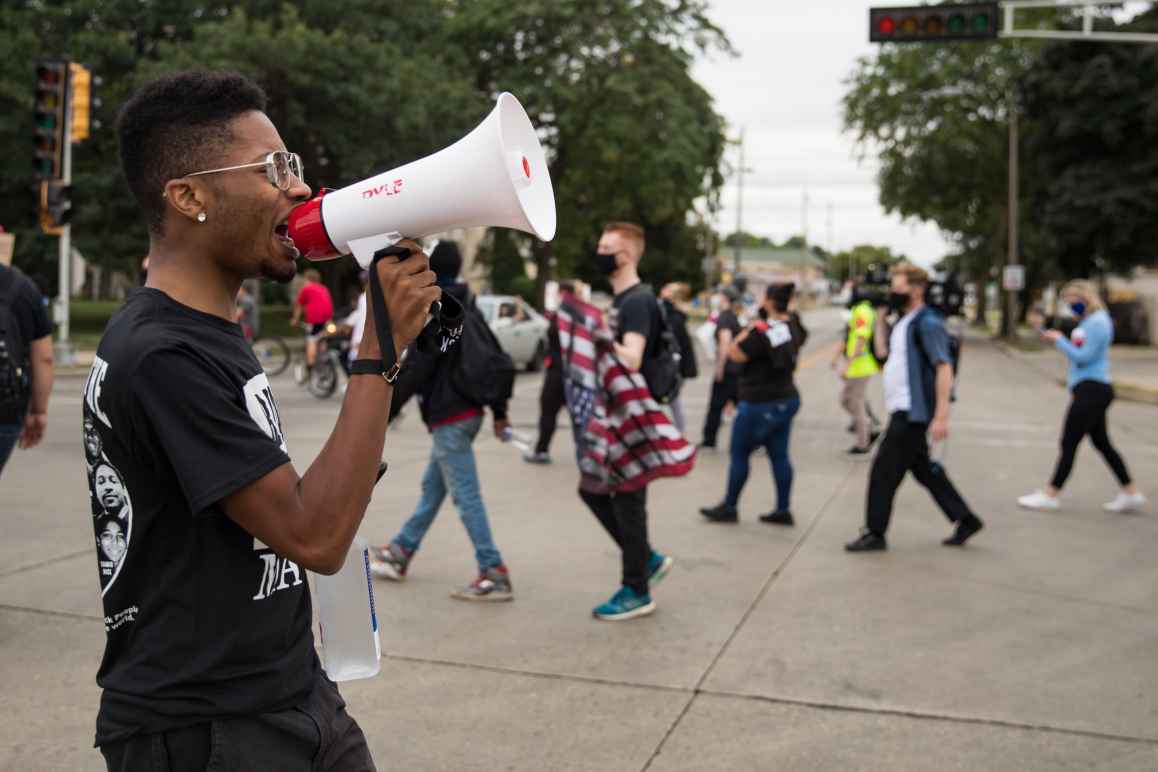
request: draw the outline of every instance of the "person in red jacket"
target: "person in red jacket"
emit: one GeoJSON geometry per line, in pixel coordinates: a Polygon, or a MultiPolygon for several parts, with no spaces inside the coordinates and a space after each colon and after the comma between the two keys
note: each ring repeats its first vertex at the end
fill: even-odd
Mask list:
{"type": "Polygon", "coordinates": [[[308,269],[304,274],[306,281],[295,300],[291,323],[296,326],[303,317],[308,327],[306,338],[306,358],[307,368],[312,368],[316,359],[318,342],[324,333],[326,325],[333,317],[333,303],[331,294],[326,286],[322,284],[319,272],[314,269],[308,269]]]}

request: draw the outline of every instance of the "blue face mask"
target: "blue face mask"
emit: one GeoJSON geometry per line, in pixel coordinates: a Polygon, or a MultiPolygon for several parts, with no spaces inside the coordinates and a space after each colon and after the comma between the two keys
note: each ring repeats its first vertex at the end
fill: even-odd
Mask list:
{"type": "Polygon", "coordinates": [[[1088,305],[1082,301],[1077,301],[1070,304],[1070,308],[1073,314],[1078,317],[1084,316],[1088,305]]]}

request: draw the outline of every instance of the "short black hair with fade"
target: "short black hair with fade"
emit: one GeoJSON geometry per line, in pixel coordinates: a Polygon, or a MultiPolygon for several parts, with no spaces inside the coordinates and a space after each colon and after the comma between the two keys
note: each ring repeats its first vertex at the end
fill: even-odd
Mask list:
{"type": "Polygon", "coordinates": [[[232,139],[228,124],[240,115],[252,111],[265,111],[267,100],[264,91],[250,79],[238,73],[196,70],[166,75],[145,85],[132,96],[120,111],[116,126],[122,167],[129,187],[145,215],[150,231],[161,234],[165,211],[164,186],[167,181],[207,168],[232,139]]]}

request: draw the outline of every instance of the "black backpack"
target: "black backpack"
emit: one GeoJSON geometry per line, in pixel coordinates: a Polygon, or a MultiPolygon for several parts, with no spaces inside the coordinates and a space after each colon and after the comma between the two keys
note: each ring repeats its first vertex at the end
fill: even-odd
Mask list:
{"type": "MultiPolygon", "coordinates": [[[[679,347],[681,358],[681,376],[686,380],[698,377],[698,366],[696,354],[692,340],[687,328],[687,316],[681,311],[673,306],[666,319],[679,347]]],[[[661,312],[667,312],[666,304],[660,303],[661,312]]]]}
{"type": "Polygon", "coordinates": [[[0,268],[0,414],[11,414],[21,412],[28,396],[28,379],[26,371],[26,346],[20,326],[13,310],[13,304],[24,280],[23,275],[17,268],[0,268]]]}
{"type": "Polygon", "coordinates": [[[458,344],[451,373],[451,385],[461,396],[476,404],[490,406],[504,403],[510,399],[513,393],[516,370],[514,362],[508,354],[502,350],[500,343],[481,314],[472,309],[465,314],[462,336],[458,344]]]}
{"type": "Polygon", "coordinates": [[[682,386],[683,378],[682,356],[680,346],[664,311],[663,305],[657,300],[653,300],[658,305],[660,324],[658,335],[658,343],[654,354],[651,358],[645,357],[640,370],[653,397],[659,404],[669,404],[678,398],[682,386]]]}

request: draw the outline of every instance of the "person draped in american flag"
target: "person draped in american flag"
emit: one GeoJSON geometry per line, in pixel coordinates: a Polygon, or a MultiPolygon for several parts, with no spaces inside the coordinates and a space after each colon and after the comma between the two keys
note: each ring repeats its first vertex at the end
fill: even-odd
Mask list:
{"type": "Polygon", "coordinates": [[[637,269],[645,247],[643,229],[631,223],[611,223],[604,229],[596,255],[602,271],[609,279],[615,294],[610,325],[601,310],[570,295],[556,312],[562,353],[565,396],[572,421],[580,479],[579,495],[623,552],[621,587],[592,613],[600,620],[625,620],[652,614],[656,607],[650,592],[668,573],[674,561],[651,547],[648,535],[646,501],[647,485],[655,479],[687,475],[695,464],[695,447],[686,441],[651,395],[639,371],[645,359],[658,353],[660,326],[658,301],[649,286],[642,284],[637,269]]]}

